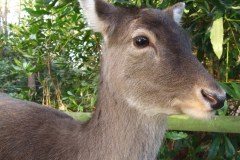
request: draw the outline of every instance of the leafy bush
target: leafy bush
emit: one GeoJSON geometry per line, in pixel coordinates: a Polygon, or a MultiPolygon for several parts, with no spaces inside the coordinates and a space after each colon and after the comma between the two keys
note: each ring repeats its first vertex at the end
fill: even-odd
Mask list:
{"type": "MultiPolygon", "coordinates": [[[[20,25],[10,25],[11,33],[8,40],[13,52],[17,53],[12,60],[8,58],[9,62],[13,63],[12,67],[12,72],[18,73],[18,79],[25,79],[25,86],[19,86],[22,88],[26,88],[29,81],[29,77],[35,77],[33,82],[34,86],[37,90],[29,88],[28,94],[35,96],[35,100],[46,105],[52,105],[63,109],[68,109],[76,111],[81,111],[92,110],[95,100],[96,89],[99,60],[100,36],[92,33],[90,29],[86,27],[84,20],[81,14],[79,14],[78,5],[75,1],[68,2],[48,1],[27,1],[24,5],[24,9],[28,15],[22,19],[20,25]],[[67,103],[67,108],[65,106],[67,103]]],[[[21,94],[27,94],[24,92],[20,93],[21,94]]]]}

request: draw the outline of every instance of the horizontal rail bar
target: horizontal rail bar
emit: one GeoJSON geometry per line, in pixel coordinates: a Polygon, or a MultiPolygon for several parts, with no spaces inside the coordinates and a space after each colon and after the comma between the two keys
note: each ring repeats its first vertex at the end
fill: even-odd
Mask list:
{"type": "Polygon", "coordinates": [[[240,117],[234,116],[216,116],[209,120],[201,120],[192,118],[188,116],[182,115],[175,115],[173,116],[169,116],[167,121],[168,127],[169,130],[173,130],[190,131],[197,131],[212,132],[231,133],[240,133],[240,117]]]}
{"type": "MultiPolygon", "coordinates": [[[[172,115],[174,116],[169,116],[167,122],[168,130],[190,131],[196,131],[211,132],[230,133],[240,133],[240,117],[234,116],[217,116],[209,120],[203,120],[195,119],[185,115],[172,115]]],[[[91,117],[91,113],[73,112],[65,112],[69,115],[75,119],[83,122],[89,120],[91,117]]]]}
{"type": "Polygon", "coordinates": [[[87,112],[64,112],[73,118],[74,119],[78,121],[84,122],[90,119],[92,114],[93,113],[87,112]]]}

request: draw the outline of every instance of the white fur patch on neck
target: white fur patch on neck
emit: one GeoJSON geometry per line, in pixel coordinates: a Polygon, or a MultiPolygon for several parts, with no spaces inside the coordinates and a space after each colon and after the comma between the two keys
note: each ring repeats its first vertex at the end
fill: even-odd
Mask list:
{"type": "Polygon", "coordinates": [[[96,32],[102,32],[104,30],[105,26],[104,22],[100,20],[96,11],[96,4],[95,0],[79,0],[80,5],[83,10],[85,16],[90,27],[96,32]]]}
{"type": "Polygon", "coordinates": [[[185,7],[185,3],[181,2],[183,3],[178,3],[177,6],[174,7],[173,12],[173,17],[174,21],[178,23],[178,25],[181,21],[182,15],[185,7]]]}
{"type": "Polygon", "coordinates": [[[154,116],[160,114],[164,114],[169,115],[173,114],[177,114],[179,113],[173,110],[175,109],[164,108],[160,106],[147,105],[141,102],[136,100],[132,97],[127,97],[126,100],[130,108],[131,107],[132,107],[139,111],[141,113],[148,116],[154,116]]]}

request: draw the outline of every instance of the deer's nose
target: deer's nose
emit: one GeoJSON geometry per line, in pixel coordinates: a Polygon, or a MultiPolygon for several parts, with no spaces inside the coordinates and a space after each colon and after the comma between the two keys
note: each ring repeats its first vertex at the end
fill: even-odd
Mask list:
{"type": "Polygon", "coordinates": [[[222,108],[224,106],[224,102],[226,98],[226,94],[224,93],[221,95],[217,95],[217,94],[213,92],[209,92],[209,91],[203,89],[202,91],[201,89],[201,93],[204,98],[210,105],[213,110],[216,110],[222,108]]]}

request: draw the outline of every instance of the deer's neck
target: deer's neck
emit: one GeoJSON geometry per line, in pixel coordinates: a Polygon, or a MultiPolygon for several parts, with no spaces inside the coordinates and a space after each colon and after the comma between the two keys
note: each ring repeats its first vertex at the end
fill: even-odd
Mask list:
{"type": "Polygon", "coordinates": [[[96,148],[93,154],[96,154],[96,149],[99,153],[98,157],[94,157],[94,155],[89,159],[99,159],[99,157],[105,160],[147,160],[154,159],[158,152],[165,130],[165,115],[160,115],[153,117],[148,117],[140,113],[133,108],[128,105],[125,101],[110,92],[107,84],[103,83],[101,86],[97,105],[97,109],[88,125],[89,127],[93,127],[95,129],[89,129],[89,137],[92,141],[92,145],[88,147],[96,148]]]}

